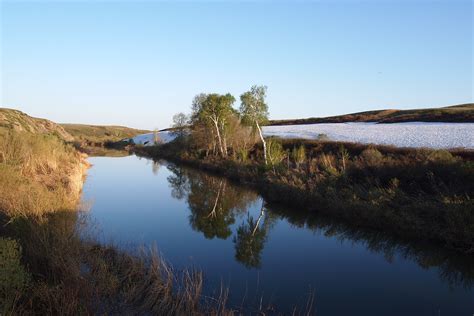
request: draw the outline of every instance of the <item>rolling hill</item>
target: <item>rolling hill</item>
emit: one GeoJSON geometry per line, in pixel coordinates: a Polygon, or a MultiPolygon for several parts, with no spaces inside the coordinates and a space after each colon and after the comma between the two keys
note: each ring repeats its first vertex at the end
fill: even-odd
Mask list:
{"type": "Polygon", "coordinates": [[[474,103],[469,103],[445,107],[425,109],[401,110],[390,109],[359,112],[355,113],[328,117],[318,118],[293,119],[277,120],[271,120],[268,125],[297,125],[306,124],[329,123],[362,122],[392,123],[409,122],[413,122],[417,121],[422,122],[467,122],[474,123],[474,103]]]}

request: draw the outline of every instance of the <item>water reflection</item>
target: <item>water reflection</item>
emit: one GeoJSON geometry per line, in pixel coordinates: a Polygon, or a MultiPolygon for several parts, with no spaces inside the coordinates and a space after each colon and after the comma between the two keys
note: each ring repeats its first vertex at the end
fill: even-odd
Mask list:
{"type": "Polygon", "coordinates": [[[259,269],[262,264],[262,255],[269,235],[274,224],[280,220],[286,221],[295,227],[306,229],[325,236],[335,238],[345,243],[355,243],[363,245],[372,252],[383,254],[386,261],[392,262],[395,256],[399,256],[417,263],[421,267],[425,269],[436,268],[441,279],[451,286],[462,286],[468,290],[474,287],[474,256],[460,254],[448,251],[429,243],[409,241],[384,232],[363,229],[322,216],[315,212],[309,212],[302,210],[290,210],[281,206],[269,205],[253,191],[234,184],[223,178],[167,163],[166,167],[172,174],[167,178],[173,198],[186,201],[190,210],[189,223],[193,230],[200,232],[207,238],[229,239],[231,235],[235,251],[235,259],[246,267],[259,269]],[[252,214],[251,210],[258,203],[259,209],[258,214],[252,214]]]}
{"type": "Polygon", "coordinates": [[[234,186],[229,184],[227,180],[206,174],[197,173],[188,169],[178,168],[173,165],[167,165],[167,168],[173,173],[167,179],[172,190],[171,193],[174,198],[181,199],[185,198],[190,210],[189,220],[191,227],[195,230],[203,233],[206,238],[211,239],[215,238],[226,239],[232,235],[230,226],[235,223],[236,216],[247,212],[249,205],[253,203],[257,200],[258,196],[255,192],[248,190],[238,189],[234,186]]]}
{"type": "Polygon", "coordinates": [[[241,224],[237,229],[237,233],[233,240],[235,244],[235,256],[236,260],[242,263],[249,268],[253,267],[258,268],[261,266],[261,254],[269,231],[271,227],[272,219],[269,213],[265,211],[265,203],[263,200],[259,216],[256,221],[249,213],[246,221],[241,224]]]}

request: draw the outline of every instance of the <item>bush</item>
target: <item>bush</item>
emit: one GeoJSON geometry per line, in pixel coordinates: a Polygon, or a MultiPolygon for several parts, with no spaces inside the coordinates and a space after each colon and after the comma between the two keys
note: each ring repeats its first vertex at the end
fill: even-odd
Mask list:
{"type": "Polygon", "coordinates": [[[319,141],[329,141],[329,136],[328,138],[327,134],[321,133],[323,134],[318,134],[317,138],[315,138],[319,141]]]}
{"type": "Polygon", "coordinates": [[[21,258],[21,248],[18,242],[15,240],[7,238],[0,238],[0,311],[2,310],[6,314],[15,304],[28,284],[30,279],[29,275],[20,262],[21,258]]]}
{"type": "Polygon", "coordinates": [[[294,147],[292,151],[292,157],[298,168],[300,164],[304,163],[306,159],[306,155],[305,148],[302,144],[298,148],[294,147]]]}
{"type": "Polygon", "coordinates": [[[282,162],[286,155],[286,153],[283,149],[282,145],[278,140],[274,139],[269,139],[267,142],[267,151],[268,159],[272,167],[275,168],[275,166],[277,166],[282,162]]]}
{"type": "Polygon", "coordinates": [[[249,155],[249,150],[245,148],[243,148],[238,151],[238,156],[241,162],[246,163],[248,161],[249,155]]]}
{"type": "Polygon", "coordinates": [[[368,166],[379,166],[383,163],[384,157],[382,153],[376,149],[370,147],[364,150],[363,150],[360,156],[363,162],[368,166]]]}
{"type": "Polygon", "coordinates": [[[456,162],[456,159],[449,151],[445,150],[436,150],[429,153],[429,154],[427,158],[428,161],[435,162],[440,162],[451,163],[456,162]]]}

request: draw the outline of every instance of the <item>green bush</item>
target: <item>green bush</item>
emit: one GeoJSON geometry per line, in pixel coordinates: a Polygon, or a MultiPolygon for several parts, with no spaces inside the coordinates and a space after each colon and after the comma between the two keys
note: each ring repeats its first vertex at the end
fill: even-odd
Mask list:
{"type": "Polygon", "coordinates": [[[23,291],[27,286],[30,280],[30,276],[21,264],[21,247],[17,241],[9,238],[0,238],[0,309],[6,314],[14,305],[21,295],[23,291]]]}
{"type": "Polygon", "coordinates": [[[274,168],[280,164],[284,159],[286,155],[286,153],[283,149],[282,145],[278,140],[274,139],[269,139],[267,142],[267,151],[268,159],[272,167],[274,168]]]}
{"type": "Polygon", "coordinates": [[[246,163],[248,161],[249,155],[249,150],[245,148],[243,148],[238,151],[238,156],[241,162],[246,163]]]}
{"type": "Polygon", "coordinates": [[[383,163],[384,157],[382,153],[378,150],[370,147],[364,150],[363,150],[360,156],[363,162],[364,162],[369,166],[379,166],[383,163]]]}
{"type": "Polygon", "coordinates": [[[292,158],[298,167],[299,167],[300,164],[304,163],[306,159],[306,155],[305,148],[302,144],[298,148],[294,147],[292,151],[292,158]]]}
{"type": "Polygon", "coordinates": [[[456,159],[449,151],[445,150],[436,150],[429,153],[429,154],[427,158],[428,161],[436,162],[440,162],[451,163],[456,162],[456,159]]]}

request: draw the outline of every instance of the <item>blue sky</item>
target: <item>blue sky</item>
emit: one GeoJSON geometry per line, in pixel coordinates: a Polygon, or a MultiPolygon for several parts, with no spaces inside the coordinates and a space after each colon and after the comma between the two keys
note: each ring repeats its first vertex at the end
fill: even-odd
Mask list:
{"type": "Polygon", "coordinates": [[[168,127],[175,112],[189,112],[192,97],[201,92],[232,93],[236,98],[253,84],[268,85],[268,101],[271,117],[275,119],[333,115],[382,108],[412,108],[442,106],[473,101],[473,6],[471,1],[399,1],[240,2],[189,2],[125,1],[33,2],[3,1],[1,5],[1,80],[1,106],[16,108],[35,116],[48,118],[55,121],[97,124],[117,124],[151,129],[168,127]]]}

